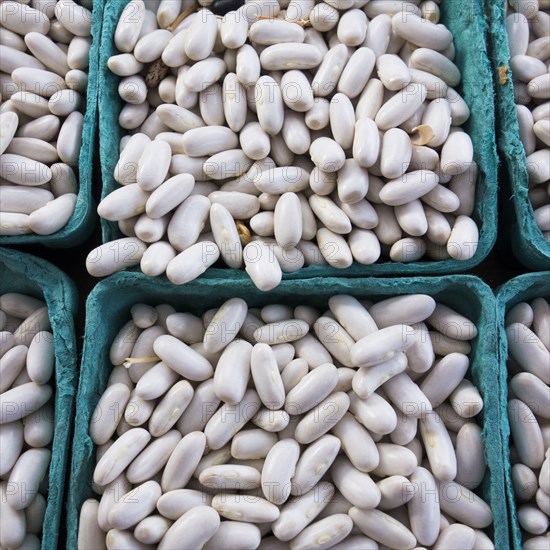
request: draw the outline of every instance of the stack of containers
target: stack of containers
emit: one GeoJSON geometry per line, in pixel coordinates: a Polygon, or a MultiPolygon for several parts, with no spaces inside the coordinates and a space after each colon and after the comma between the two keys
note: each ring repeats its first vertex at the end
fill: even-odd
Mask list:
{"type": "MultiPolygon", "coordinates": [[[[90,234],[95,222],[94,210],[95,206],[92,194],[94,167],[97,160],[96,154],[99,51],[100,47],[99,40],[101,31],[104,0],[95,0],[88,3],[81,2],[92,12],[91,30],[91,41],[88,64],[84,70],[87,74],[86,94],[81,139],[81,147],[77,165],[70,166],[78,176],[76,205],[72,214],[66,225],[54,233],[41,235],[34,233],[0,235],[0,244],[4,246],[13,245],[31,245],[40,244],[51,247],[71,247],[82,243],[90,234]]],[[[68,0],[63,8],[69,21],[77,21],[75,15],[80,6],[68,0]]],[[[52,55],[46,38],[36,42],[36,52],[44,46],[44,58],[52,55]]],[[[50,2],[37,7],[52,17],[55,6],[50,2]]],[[[33,92],[32,83],[23,82],[21,92],[33,92]]],[[[5,3],[4,7],[6,16],[17,10],[5,3]]],[[[42,83],[45,89],[49,88],[57,89],[58,84],[52,83],[42,83]]],[[[69,95],[69,102],[75,101],[74,97],[69,95]]],[[[31,11],[29,16],[38,21],[31,11]]],[[[57,46],[53,43],[53,56],[57,46]]],[[[26,174],[33,179],[36,174],[26,174]]],[[[21,61],[23,67],[29,61],[21,61]]],[[[24,2],[22,10],[28,8],[24,2]]],[[[71,36],[65,31],[68,36],[65,40],[69,40],[71,36]]],[[[72,71],[78,74],[82,71],[72,71]]],[[[39,61],[37,67],[42,65],[39,61]]]]}
{"type": "MultiPolygon", "coordinates": [[[[550,268],[550,243],[544,237],[535,220],[533,207],[529,195],[529,178],[525,151],[521,140],[514,96],[514,87],[510,65],[511,59],[506,23],[507,1],[491,0],[487,3],[490,19],[489,36],[496,91],[497,110],[496,114],[497,124],[498,145],[502,159],[504,171],[501,179],[502,195],[502,222],[500,227],[504,235],[503,242],[510,242],[513,253],[525,266],[532,270],[546,270],[550,268]]],[[[509,3],[515,8],[522,4],[527,14],[539,8],[539,3],[509,3]]]]}
{"type": "MultiPolygon", "coordinates": [[[[74,318],[77,308],[78,298],[75,286],[67,276],[48,262],[4,247],[0,252],[0,294],[17,293],[37,298],[46,303],[54,340],[55,370],[53,377],[54,395],[53,442],[51,446],[51,460],[47,476],[47,505],[42,529],[41,540],[42,548],[56,548],[60,537],[62,512],[65,495],[65,482],[68,471],[70,448],[74,414],[74,400],[78,380],[77,369],[77,353],[74,326],[74,318]]],[[[5,402],[2,414],[8,414],[11,404],[5,402]]],[[[2,529],[10,529],[10,525],[3,525],[2,529]]],[[[37,333],[41,327],[32,327],[37,333]]]]}

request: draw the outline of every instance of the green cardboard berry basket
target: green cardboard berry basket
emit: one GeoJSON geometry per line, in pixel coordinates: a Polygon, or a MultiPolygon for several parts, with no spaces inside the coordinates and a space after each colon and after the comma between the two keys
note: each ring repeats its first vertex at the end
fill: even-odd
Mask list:
{"type": "MultiPolygon", "coordinates": [[[[370,265],[354,264],[345,270],[324,266],[310,266],[284,276],[285,280],[327,276],[359,276],[380,275],[447,274],[467,271],[477,265],[488,255],[496,240],[497,224],[497,157],[494,130],[495,125],[492,74],[485,41],[487,25],[482,0],[446,0],[440,4],[441,22],[447,25],[455,37],[456,57],[454,61],[461,71],[463,80],[458,90],[463,96],[471,109],[471,117],[463,127],[471,136],[474,147],[474,159],[479,167],[475,208],[473,216],[480,229],[480,239],[476,254],[469,260],[422,261],[405,263],[387,261],[370,265]]],[[[107,0],[105,5],[100,55],[99,80],[100,84],[99,107],[100,160],[103,185],[102,198],[119,187],[113,176],[118,157],[120,139],[127,132],[118,125],[118,117],[123,103],[118,94],[119,77],[110,72],[107,66],[108,57],[119,53],[114,43],[114,32],[125,3],[118,0],[107,0]]],[[[101,219],[103,243],[122,237],[117,224],[101,219]]],[[[227,269],[220,270],[219,277],[232,276],[227,269]]]]}
{"type": "MultiPolygon", "coordinates": [[[[537,297],[543,297],[550,301],[550,271],[524,274],[512,279],[498,288],[496,292],[497,322],[499,333],[499,349],[501,381],[500,390],[501,394],[500,398],[504,409],[508,400],[507,371],[508,345],[505,329],[505,317],[507,312],[518,303],[532,300],[537,297]]],[[[509,448],[510,428],[507,415],[504,413],[501,425],[504,456],[503,457],[507,500],[510,525],[510,540],[516,550],[522,550],[522,538],[517,518],[515,498],[511,480],[511,468],[509,448]]]]}
{"type": "Polygon", "coordinates": [[[69,461],[70,439],[72,431],[73,409],[77,383],[77,353],[74,326],[74,318],[78,303],[78,296],[75,285],[63,272],[48,262],[34,256],[10,249],[0,248],[0,294],[11,292],[27,294],[45,301],[48,306],[53,335],[56,361],[55,366],[55,409],[54,422],[55,426],[49,477],[47,504],[42,536],[42,550],[50,550],[58,547],[62,516],[66,473],[69,461]]]}
{"type": "Polygon", "coordinates": [[[496,111],[498,148],[503,165],[502,198],[502,220],[501,227],[505,234],[513,252],[519,261],[532,270],[550,270],[550,242],[546,241],[534,218],[534,212],[528,196],[529,184],[525,152],[519,136],[519,129],[515,106],[512,77],[510,66],[510,54],[505,23],[507,0],[487,0],[489,12],[489,31],[491,55],[495,82],[497,107],[496,111]]]}
{"type": "Polygon", "coordinates": [[[93,0],[93,10],[90,1],[85,6],[92,10],[92,43],[89,54],[88,83],[86,98],[86,105],[82,135],[82,144],[77,168],[78,182],[78,193],[74,212],[66,226],[51,235],[26,234],[0,237],[0,246],[19,245],[44,245],[50,247],[62,248],[75,246],[83,242],[91,233],[96,222],[95,202],[92,196],[92,189],[96,164],[98,160],[96,154],[98,98],[98,77],[100,40],[104,4],[104,0],[93,0]]]}
{"type": "Polygon", "coordinates": [[[181,287],[174,286],[167,281],[147,277],[140,273],[125,272],[114,275],[98,283],[88,298],[85,337],[77,402],[77,411],[67,512],[68,548],[76,548],[79,510],[84,500],[92,496],[91,482],[95,465],[94,446],[88,434],[88,427],[95,407],[104,390],[112,368],[109,359],[109,348],[118,331],[130,317],[130,308],[136,301],[154,305],[169,303],[179,311],[199,314],[213,307],[218,307],[229,298],[242,297],[252,308],[272,303],[306,304],[325,309],[330,295],[345,294],[377,300],[390,296],[414,293],[426,293],[470,318],[477,325],[479,332],[472,344],[470,376],[484,397],[482,434],[486,446],[487,474],[478,492],[491,505],[494,516],[494,526],[488,534],[495,539],[495,548],[508,548],[508,520],[504,492],[504,467],[502,463],[502,444],[500,426],[503,414],[498,392],[498,364],[496,356],[495,298],[489,287],[475,276],[454,275],[435,278],[424,277],[406,278],[368,278],[360,279],[338,278],[321,278],[287,281],[268,294],[258,291],[245,274],[239,273],[233,278],[206,277],[181,287]]]}

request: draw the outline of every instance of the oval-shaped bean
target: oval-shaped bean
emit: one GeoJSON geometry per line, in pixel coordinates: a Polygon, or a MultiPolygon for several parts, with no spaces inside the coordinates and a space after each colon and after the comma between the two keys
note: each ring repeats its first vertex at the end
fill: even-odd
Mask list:
{"type": "Polygon", "coordinates": [[[400,125],[416,112],[427,97],[427,90],[425,85],[421,83],[411,83],[398,92],[381,106],[375,118],[375,122],[380,130],[387,130],[400,125]]]}
{"type": "Polygon", "coordinates": [[[141,428],[132,428],[117,439],[97,464],[95,469],[93,478],[95,483],[99,485],[106,485],[115,479],[133,460],[140,453],[150,440],[151,436],[148,431],[141,428]]]}
{"type": "Polygon", "coordinates": [[[434,478],[430,471],[422,467],[418,467],[410,477],[412,497],[408,505],[411,529],[417,539],[418,543],[428,546],[436,542],[439,533],[440,519],[440,509],[436,483],[434,478]]]}
{"type": "Polygon", "coordinates": [[[346,538],[353,528],[353,520],[346,514],[334,514],[308,526],[296,537],[290,543],[290,549],[300,549],[311,548],[313,544],[319,548],[330,548],[346,538]]]}
{"type": "Polygon", "coordinates": [[[396,429],[397,423],[397,416],[392,406],[382,397],[375,393],[364,399],[359,398],[355,393],[350,394],[350,411],[363,426],[373,433],[383,435],[391,433],[396,429]]]}
{"type": "Polygon", "coordinates": [[[102,530],[98,522],[99,503],[94,499],[87,499],[82,505],[79,518],[78,539],[78,547],[80,548],[105,547],[105,534],[102,530]]]}
{"type": "Polygon", "coordinates": [[[247,460],[254,459],[265,458],[270,450],[277,441],[277,437],[273,434],[260,429],[253,429],[239,432],[234,437],[231,444],[231,454],[234,458],[247,460]]]}
{"type": "Polygon", "coordinates": [[[131,490],[131,491],[122,496],[120,501],[116,503],[111,509],[108,516],[109,523],[116,529],[127,529],[135,525],[148,516],[155,510],[156,504],[162,493],[159,484],[154,481],[147,481],[131,490]]]}
{"type": "Polygon", "coordinates": [[[200,381],[205,380],[212,376],[213,372],[212,365],[203,357],[189,346],[170,335],[158,336],[154,343],[154,351],[161,359],[168,366],[186,378],[200,381]]]}
{"type": "Polygon", "coordinates": [[[346,413],[338,423],[333,427],[332,431],[341,441],[342,448],[355,468],[362,472],[370,472],[379,466],[379,453],[369,432],[350,414],[346,413]]]}
{"type": "Polygon", "coordinates": [[[259,546],[261,539],[261,532],[257,525],[240,521],[223,521],[214,535],[203,547],[206,550],[215,550],[221,547],[234,547],[238,546],[244,550],[253,550],[259,546]]]}
{"type": "Polygon", "coordinates": [[[300,448],[298,443],[292,439],[282,439],[271,448],[266,457],[263,469],[261,475],[261,484],[263,493],[267,500],[277,505],[281,505],[289,498],[291,489],[291,479],[294,474],[295,469],[300,453],[300,448]]]}
{"type": "Polygon", "coordinates": [[[197,386],[192,400],[178,421],[177,427],[183,435],[195,431],[202,430],[208,421],[215,412],[219,405],[220,401],[215,394],[213,384],[213,379],[209,379],[197,386]]]}
{"type": "Polygon", "coordinates": [[[22,544],[25,538],[26,532],[26,520],[24,511],[15,509],[7,502],[8,488],[8,482],[0,482],[0,544],[6,547],[16,547],[22,544]]]}
{"type": "Polygon", "coordinates": [[[0,444],[3,450],[0,460],[0,475],[4,476],[6,474],[11,470],[19,457],[24,444],[23,427],[22,423],[18,421],[15,421],[4,424],[0,424],[0,444]]]}
{"type": "Polygon", "coordinates": [[[280,512],[278,508],[273,504],[262,498],[247,499],[235,494],[219,494],[213,497],[212,506],[223,517],[232,520],[256,523],[272,522],[278,519],[280,512]]]}
{"type": "Polygon", "coordinates": [[[39,385],[33,382],[28,382],[13,388],[0,394],[0,425],[19,420],[29,415],[33,412],[41,408],[50,398],[52,394],[52,388],[48,385],[39,385]]]}
{"type": "Polygon", "coordinates": [[[258,411],[261,403],[257,393],[253,390],[247,390],[241,402],[233,406],[225,403],[211,418],[206,425],[204,429],[207,440],[208,446],[212,449],[216,450],[222,448],[258,411]]]}
{"type": "Polygon", "coordinates": [[[266,244],[260,241],[253,241],[245,246],[243,253],[246,271],[259,289],[266,291],[275,288],[280,282],[282,277],[282,273],[280,265],[271,248],[266,244]]]}
{"type": "Polygon", "coordinates": [[[267,71],[280,70],[292,70],[290,69],[305,70],[312,69],[318,66],[322,60],[321,52],[314,46],[306,43],[283,43],[285,42],[269,46],[260,54],[260,61],[263,69],[267,71]]]}
{"type": "Polygon", "coordinates": [[[349,514],[353,521],[364,534],[380,543],[393,548],[397,547],[411,549],[416,546],[416,539],[412,532],[404,525],[393,517],[378,510],[372,509],[360,509],[356,507],[351,507],[349,514]]]}
{"type": "Polygon", "coordinates": [[[285,396],[284,387],[276,361],[272,350],[267,344],[259,343],[254,346],[251,356],[251,372],[254,383],[259,396],[263,404],[269,409],[276,410],[282,407],[285,401],[285,396]]]}
{"type": "Polygon", "coordinates": [[[162,489],[164,493],[185,487],[191,477],[203,454],[206,443],[206,436],[201,432],[191,432],[186,435],[177,444],[170,456],[163,471],[162,480],[162,489]]]}
{"type": "Polygon", "coordinates": [[[433,411],[425,414],[420,420],[420,431],[432,472],[435,477],[441,481],[450,481],[456,478],[457,472],[457,460],[454,448],[447,429],[439,416],[436,412],[433,411]]]}
{"type": "Polygon", "coordinates": [[[525,370],[536,376],[546,384],[550,384],[550,373],[547,372],[547,366],[550,359],[550,353],[535,333],[527,327],[519,323],[514,323],[506,328],[508,342],[509,352],[514,360],[525,370]]]}
{"type": "Polygon", "coordinates": [[[172,548],[180,545],[191,548],[198,547],[202,548],[207,541],[214,535],[220,524],[220,517],[218,513],[214,508],[207,506],[197,506],[184,514],[173,524],[163,537],[158,546],[159,550],[172,548]]]}
{"type": "Polygon", "coordinates": [[[532,468],[539,468],[542,464],[544,460],[544,447],[540,427],[534,415],[527,405],[518,399],[513,399],[508,402],[508,414],[511,432],[522,463],[532,468]]]}
{"type": "Polygon", "coordinates": [[[203,470],[199,477],[200,483],[206,487],[219,490],[231,489],[234,490],[247,490],[254,489],[260,486],[260,472],[251,466],[231,465],[218,465],[209,467],[203,470]]]}
{"type": "Polygon", "coordinates": [[[9,491],[6,498],[8,505],[15,510],[22,510],[27,507],[31,503],[38,491],[40,485],[50,465],[51,453],[50,449],[30,449],[21,454],[10,473],[8,483],[9,491]]]}
{"type": "Polygon", "coordinates": [[[103,445],[112,437],[124,412],[127,403],[130,397],[130,390],[124,383],[118,383],[109,386],[101,397],[95,408],[90,425],[89,432],[92,441],[97,445],[103,445]]]}

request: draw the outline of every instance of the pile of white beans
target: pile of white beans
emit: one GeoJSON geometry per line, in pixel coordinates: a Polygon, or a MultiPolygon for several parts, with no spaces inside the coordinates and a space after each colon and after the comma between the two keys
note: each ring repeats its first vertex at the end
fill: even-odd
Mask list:
{"type": "Polygon", "coordinates": [[[513,487],[518,505],[516,514],[524,536],[523,549],[528,550],[548,549],[550,542],[549,521],[550,511],[550,305],[544,297],[538,297],[530,303],[522,302],[511,308],[506,317],[506,329],[509,353],[508,369],[511,378],[508,393],[508,414],[513,444],[510,451],[512,467],[511,471],[513,487]]]}
{"type": "Polygon", "coordinates": [[[331,296],[324,314],[310,306],[269,305],[251,310],[241,298],[233,298],[199,317],[164,304],[154,307],[139,303],[131,308],[131,319],[121,329],[109,349],[113,372],[90,420],[89,435],[97,447],[93,486],[98,498],[86,500],[81,508],[78,545],[81,549],[109,548],[300,549],[367,549],[386,548],[488,549],[495,548],[483,530],[493,523],[491,508],[473,491],[482,482],[486,468],[481,430],[475,419],[484,406],[477,388],[468,380],[470,341],[478,335],[472,321],[427,295],[414,294],[385,299],[375,304],[346,295],[331,296]]]}
{"type": "Polygon", "coordinates": [[[506,27],[511,58],[510,63],[514,84],[514,93],[521,140],[525,151],[529,181],[529,197],[533,207],[536,224],[543,233],[545,239],[550,242],[550,60],[550,1],[544,0],[518,2],[510,0],[510,12],[506,19],[506,27]]]}
{"type": "Polygon", "coordinates": [[[312,264],[346,268],[354,261],[370,265],[381,258],[398,262],[418,261],[426,255],[432,260],[468,260],[475,254],[480,234],[473,218],[477,173],[471,138],[460,127],[470,116],[469,108],[456,90],[462,74],[454,62],[453,35],[439,20],[439,5],[435,1],[335,0],[253,0],[220,18],[204,7],[179,21],[178,12],[190,2],[132,0],[121,14],[113,39],[119,54],[108,59],[109,70],[121,77],[118,92],[124,102],[118,122],[130,134],[122,138],[114,178],[121,186],[104,198],[97,211],[102,218],[117,223],[125,237],[91,251],[87,265],[92,276],[103,276],[136,264],[151,277],[165,273],[172,282],[180,285],[197,277],[221,258],[228,267],[245,268],[256,285],[264,291],[276,287],[282,275],[312,264]]]}
{"type": "Polygon", "coordinates": [[[54,416],[52,378],[55,362],[53,338],[46,303],[33,297],[15,293],[0,295],[0,548],[39,550],[41,546],[40,540],[46,507],[48,474],[51,457],[49,446],[53,438],[54,416]]]}
{"type": "Polygon", "coordinates": [[[78,180],[75,172],[79,158],[88,76],[87,72],[91,39],[90,31],[92,19],[90,10],[70,0],[27,0],[27,2],[9,1],[0,2],[0,123],[0,235],[19,235],[33,233],[40,235],[51,235],[66,226],[74,212],[78,193],[78,180]]]}

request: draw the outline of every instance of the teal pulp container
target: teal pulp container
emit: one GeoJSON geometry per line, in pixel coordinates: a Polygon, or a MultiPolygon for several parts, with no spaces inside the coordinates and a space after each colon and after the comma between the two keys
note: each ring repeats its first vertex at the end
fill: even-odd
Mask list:
{"type": "Polygon", "coordinates": [[[504,467],[502,461],[501,425],[504,413],[498,389],[499,366],[496,356],[495,298],[489,287],[476,277],[459,275],[434,278],[425,277],[405,278],[368,278],[360,279],[338,278],[317,278],[282,282],[280,286],[268,294],[258,291],[245,274],[223,280],[216,278],[200,279],[179,288],[166,281],[151,279],[139,273],[123,272],[114,275],[100,282],[88,297],[85,338],[77,400],[77,410],[67,514],[68,547],[74,548],[77,540],[78,514],[82,503],[93,495],[91,483],[95,462],[95,448],[88,434],[88,427],[95,407],[106,386],[112,367],[109,360],[109,348],[118,331],[130,317],[130,307],[138,301],[154,305],[169,303],[179,311],[200,314],[213,307],[218,307],[229,298],[241,297],[253,308],[272,303],[296,305],[305,304],[324,310],[330,297],[337,294],[347,294],[376,301],[391,296],[414,293],[427,293],[439,301],[455,309],[476,323],[479,332],[472,344],[470,376],[484,398],[484,411],[482,415],[482,433],[488,467],[485,479],[479,489],[480,495],[491,505],[494,516],[494,527],[487,532],[495,541],[495,548],[508,548],[508,520],[504,489],[504,467]]]}
{"type": "Polygon", "coordinates": [[[54,380],[55,390],[54,438],[53,438],[46,511],[42,536],[42,550],[50,550],[61,546],[59,539],[63,509],[65,482],[69,462],[70,444],[74,414],[73,410],[77,384],[77,353],[74,323],[78,302],[78,296],[75,285],[64,273],[50,263],[39,258],[10,249],[0,248],[0,295],[9,292],[23,293],[45,301],[48,307],[54,340],[55,355],[56,359],[54,380]]]}

